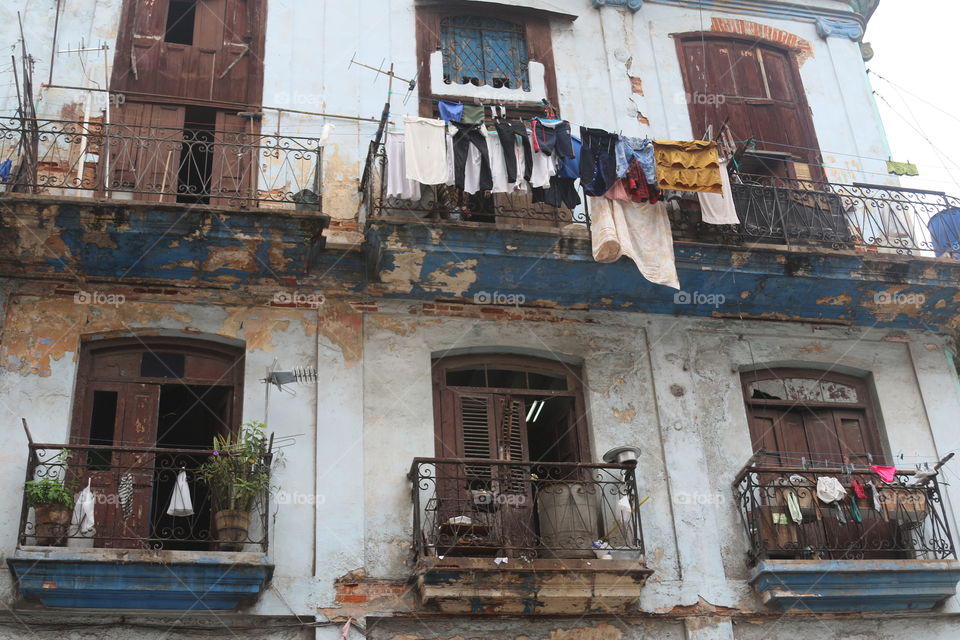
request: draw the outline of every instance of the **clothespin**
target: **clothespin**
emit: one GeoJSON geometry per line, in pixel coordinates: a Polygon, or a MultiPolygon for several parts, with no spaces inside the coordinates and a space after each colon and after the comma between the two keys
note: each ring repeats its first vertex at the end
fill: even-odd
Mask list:
{"type": "Polygon", "coordinates": [[[873,463],[873,458],[871,453],[867,453],[867,458],[870,465],[874,464],[873,463]]]}
{"type": "Polygon", "coordinates": [[[804,470],[808,469],[807,468],[807,460],[805,456],[801,457],[801,465],[804,470]]]}

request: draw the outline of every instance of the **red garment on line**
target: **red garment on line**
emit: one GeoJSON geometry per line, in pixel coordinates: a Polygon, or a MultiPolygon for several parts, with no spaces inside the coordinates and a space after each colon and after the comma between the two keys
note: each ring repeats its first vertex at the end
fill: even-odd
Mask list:
{"type": "Polygon", "coordinates": [[[896,473],[896,467],[888,466],[871,465],[870,469],[876,473],[885,483],[889,483],[893,481],[896,473]]]}
{"type": "Polygon", "coordinates": [[[852,487],[856,498],[861,499],[866,499],[867,496],[863,486],[856,479],[852,479],[852,487]]]}

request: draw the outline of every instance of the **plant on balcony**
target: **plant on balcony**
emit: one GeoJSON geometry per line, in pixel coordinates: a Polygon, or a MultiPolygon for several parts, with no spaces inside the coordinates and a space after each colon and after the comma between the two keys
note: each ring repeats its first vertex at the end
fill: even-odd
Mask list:
{"type": "Polygon", "coordinates": [[[27,505],[34,508],[36,544],[42,546],[64,546],[74,504],[73,493],[65,484],[62,478],[52,473],[55,469],[64,467],[69,459],[70,455],[68,450],[64,449],[46,465],[45,473],[52,474],[38,479],[26,481],[24,487],[24,494],[27,505]]]}
{"type": "Polygon", "coordinates": [[[264,424],[259,422],[248,422],[241,427],[239,433],[215,436],[213,442],[213,455],[199,468],[198,477],[207,484],[214,513],[214,523],[217,538],[221,550],[239,551],[248,539],[251,514],[270,487],[270,458],[267,454],[267,438],[264,424]]]}

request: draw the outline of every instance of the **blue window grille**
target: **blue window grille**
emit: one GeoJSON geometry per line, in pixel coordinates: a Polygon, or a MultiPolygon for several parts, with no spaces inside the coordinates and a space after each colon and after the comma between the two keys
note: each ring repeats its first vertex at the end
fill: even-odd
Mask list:
{"type": "Polygon", "coordinates": [[[492,18],[463,16],[443,18],[441,22],[441,46],[443,53],[443,63],[444,81],[448,84],[459,84],[488,85],[495,88],[515,88],[530,89],[528,66],[529,61],[524,26],[492,18]]]}

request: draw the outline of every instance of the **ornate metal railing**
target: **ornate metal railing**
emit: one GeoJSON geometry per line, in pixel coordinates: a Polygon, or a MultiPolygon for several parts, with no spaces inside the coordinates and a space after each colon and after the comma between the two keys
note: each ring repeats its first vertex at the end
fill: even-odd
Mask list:
{"type": "Polygon", "coordinates": [[[496,460],[418,458],[413,461],[410,473],[414,511],[413,546],[418,557],[435,556],[557,558],[594,558],[641,559],[644,552],[639,506],[633,466],[610,464],[515,462],[496,460]]]}
{"type": "Polygon", "coordinates": [[[734,481],[734,492],[750,545],[749,557],[752,563],[767,559],[940,559],[957,557],[947,516],[936,475],[922,481],[911,472],[898,471],[892,482],[886,484],[873,471],[846,467],[809,469],[798,467],[752,465],[744,468],[734,481]],[[836,478],[847,493],[834,502],[826,502],[817,495],[818,481],[822,478],[836,478]],[[862,487],[864,497],[857,497],[854,481],[862,487]]]}
{"type": "MultiPolygon", "coordinates": [[[[90,445],[31,444],[25,480],[63,484],[79,506],[60,509],[30,505],[24,491],[18,539],[19,545],[68,546],[74,548],[99,548],[222,551],[267,550],[269,529],[269,490],[257,497],[255,507],[246,518],[238,512],[215,511],[212,507],[209,488],[199,474],[201,465],[212,455],[232,455],[227,453],[193,449],[143,448],[90,445]],[[88,486],[93,495],[93,523],[84,511],[80,493],[88,486]],[[182,472],[187,489],[178,486],[178,478],[182,472]],[[189,514],[183,506],[190,503],[189,514]]],[[[269,471],[271,456],[266,454],[258,461],[269,471]]]]}
{"type": "Polygon", "coordinates": [[[294,208],[317,211],[321,209],[323,149],[322,142],[314,138],[260,134],[252,132],[219,131],[189,124],[182,128],[87,121],[38,120],[34,123],[15,118],[0,121],[0,163],[9,160],[8,168],[0,170],[0,189],[15,192],[230,207],[294,208]]]}
{"type": "Polygon", "coordinates": [[[677,239],[716,243],[745,244],[763,243],[822,246],[837,249],[888,250],[907,255],[947,255],[960,259],[960,199],[938,192],[865,184],[838,184],[765,176],[735,175],[732,190],[740,224],[716,226],[702,223],[696,199],[682,201],[671,217],[677,239]]]}
{"type": "Polygon", "coordinates": [[[441,223],[475,223],[518,226],[535,230],[556,229],[572,223],[588,225],[588,218],[582,206],[572,210],[565,206],[556,207],[542,203],[535,203],[532,191],[511,194],[478,192],[474,194],[468,194],[451,185],[420,185],[420,198],[387,197],[387,179],[388,161],[382,145],[371,144],[370,153],[367,164],[370,174],[363,184],[367,221],[382,218],[414,222],[419,221],[432,224],[441,223]]]}

